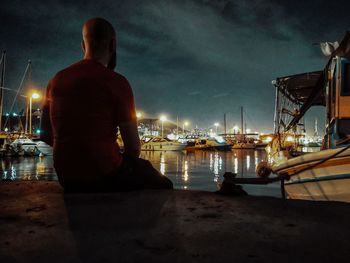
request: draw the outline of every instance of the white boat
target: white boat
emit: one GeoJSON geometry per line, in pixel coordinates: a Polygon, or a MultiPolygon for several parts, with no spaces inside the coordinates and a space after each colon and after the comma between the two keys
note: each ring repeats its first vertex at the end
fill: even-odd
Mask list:
{"type": "Polygon", "coordinates": [[[326,112],[326,130],[320,152],[307,153],[297,157],[292,157],[288,148],[281,148],[276,151],[272,145],[269,156],[271,163],[270,168],[276,174],[285,178],[285,188],[288,198],[350,202],[350,80],[350,36],[348,32],[340,45],[332,54],[324,70],[315,72],[310,72],[297,75],[279,78],[273,82],[276,88],[275,126],[279,133],[283,126],[284,132],[295,131],[300,120],[311,106],[325,106],[326,112]],[[284,95],[290,101],[284,105],[293,103],[298,106],[291,111],[285,110],[280,107],[284,95]],[[292,112],[291,117],[288,122],[283,121],[281,116],[284,112],[292,112]]]}
{"type": "Polygon", "coordinates": [[[53,154],[53,148],[49,145],[46,143],[42,141],[33,141],[35,142],[37,147],[42,155],[47,156],[52,156],[53,154]]]}
{"type": "Polygon", "coordinates": [[[241,127],[240,134],[237,134],[236,137],[237,139],[235,143],[233,144],[232,149],[255,149],[256,145],[254,144],[254,140],[251,138],[247,137],[248,134],[245,134],[244,125],[243,107],[241,107],[241,127]]]}
{"type": "Polygon", "coordinates": [[[53,151],[51,146],[42,141],[34,141],[28,138],[19,138],[14,140],[11,144],[11,146],[15,149],[22,149],[24,153],[24,155],[29,156],[39,156],[40,154],[45,155],[52,155],[53,151]]]}
{"type": "Polygon", "coordinates": [[[28,138],[18,138],[20,139],[15,139],[11,144],[11,145],[17,152],[21,152],[22,149],[23,151],[23,155],[30,156],[38,156],[40,153],[39,148],[38,150],[37,145],[35,142],[28,138]]]}
{"type": "Polygon", "coordinates": [[[191,142],[188,142],[186,149],[188,151],[203,150],[226,151],[230,151],[232,147],[231,145],[227,143],[224,139],[218,136],[219,137],[211,138],[201,138],[191,142]]]}
{"type": "Polygon", "coordinates": [[[145,137],[141,139],[142,144],[141,147],[142,152],[143,151],[180,151],[184,150],[187,145],[186,143],[183,143],[175,141],[171,141],[171,140],[167,138],[155,137],[145,137]]]}
{"type": "Polygon", "coordinates": [[[290,180],[285,182],[285,188],[288,194],[289,198],[296,199],[345,201],[350,202],[350,147],[340,147],[342,148],[330,149],[312,153],[308,153],[298,157],[292,158],[282,162],[278,165],[273,166],[272,171],[277,174],[290,176],[290,180]]]}

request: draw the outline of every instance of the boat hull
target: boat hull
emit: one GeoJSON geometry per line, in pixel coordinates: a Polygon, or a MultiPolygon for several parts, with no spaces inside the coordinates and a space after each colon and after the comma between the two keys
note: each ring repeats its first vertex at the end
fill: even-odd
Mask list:
{"type": "Polygon", "coordinates": [[[350,173],[345,175],[338,178],[334,176],[330,176],[333,178],[328,178],[312,180],[301,182],[288,182],[284,185],[289,198],[294,199],[299,199],[321,201],[335,201],[350,202],[350,173]]]}
{"type": "Polygon", "coordinates": [[[216,146],[212,146],[208,147],[208,150],[217,151],[229,151],[233,148],[232,147],[231,145],[218,145],[216,146]]]}
{"type": "Polygon", "coordinates": [[[293,199],[305,199],[310,200],[339,201],[350,202],[350,163],[341,165],[337,164],[333,160],[333,162],[324,163],[321,167],[308,170],[302,172],[285,183],[285,188],[289,197],[293,199]]]}
{"type": "Polygon", "coordinates": [[[143,145],[141,149],[143,151],[181,151],[185,149],[186,145],[161,145],[152,144],[148,145],[143,145]]]}
{"type": "Polygon", "coordinates": [[[298,157],[288,160],[290,164],[281,164],[277,172],[279,174],[286,174],[291,175],[291,179],[285,182],[285,189],[290,199],[301,199],[321,201],[335,201],[350,202],[350,150],[345,151],[341,155],[332,157],[335,153],[342,149],[334,149],[328,151],[327,155],[321,152],[307,154],[307,155],[298,157]]]}
{"type": "Polygon", "coordinates": [[[255,149],[255,145],[254,144],[246,143],[237,143],[233,145],[232,148],[233,149],[255,149]]]}
{"type": "Polygon", "coordinates": [[[40,141],[38,141],[36,146],[42,155],[47,156],[52,156],[53,154],[53,148],[49,145],[44,142],[40,141]]]}
{"type": "Polygon", "coordinates": [[[190,146],[186,147],[186,150],[189,151],[222,151],[229,151],[233,148],[232,147],[231,145],[220,145],[210,146],[205,145],[201,146],[190,146]]]}

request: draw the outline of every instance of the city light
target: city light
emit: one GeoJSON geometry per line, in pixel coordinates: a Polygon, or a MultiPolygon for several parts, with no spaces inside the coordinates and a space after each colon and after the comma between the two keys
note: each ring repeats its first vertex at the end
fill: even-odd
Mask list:
{"type": "Polygon", "coordinates": [[[137,118],[139,119],[143,116],[142,112],[137,112],[136,115],[137,118]]]}
{"type": "Polygon", "coordinates": [[[219,123],[217,121],[216,123],[214,123],[215,128],[216,126],[216,135],[218,133],[218,129],[219,123]]]}
{"type": "Polygon", "coordinates": [[[31,94],[31,98],[34,99],[39,99],[41,97],[39,93],[34,92],[31,94]]]}
{"type": "Polygon", "coordinates": [[[183,130],[183,134],[185,134],[185,127],[189,125],[188,121],[186,121],[183,123],[182,132],[183,130]]]}
{"type": "Polygon", "coordinates": [[[291,136],[287,136],[286,141],[289,142],[294,142],[294,138],[291,136]]]}
{"type": "Polygon", "coordinates": [[[29,132],[31,135],[32,131],[32,103],[33,99],[35,100],[41,98],[40,94],[34,91],[30,94],[29,99],[29,132]]]}
{"type": "Polygon", "coordinates": [[[266,143],[268,143],[272,141],[274,139],[270,136],[269,136],[265,138],[264,141],[266,143]]]}

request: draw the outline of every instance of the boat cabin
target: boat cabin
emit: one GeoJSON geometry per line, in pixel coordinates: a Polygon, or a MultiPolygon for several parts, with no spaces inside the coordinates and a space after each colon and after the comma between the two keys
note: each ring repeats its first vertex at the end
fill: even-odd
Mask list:
{"type": "Polygon", "coordinates": [[[326,135],[325,139],[326,139],[327,148],[333,148],[343,146],[350,143],[350,60],[343,57],[336,56],[331,62],[327,73],[328,80],[326,84],[326,108],[327,114],[326,135]]]}

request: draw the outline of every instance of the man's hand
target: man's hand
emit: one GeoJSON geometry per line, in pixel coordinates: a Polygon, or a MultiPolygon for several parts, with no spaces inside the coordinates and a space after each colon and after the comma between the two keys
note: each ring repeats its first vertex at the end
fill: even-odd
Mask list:
{"type": "Polygon", "coordinates": [[[139,157],[141,148],[138,132],[136,120],[131,121],[122,123],[119,125],[120,131],[124,145],[124,151],[127,155],[135,157],[139,157]]]}

